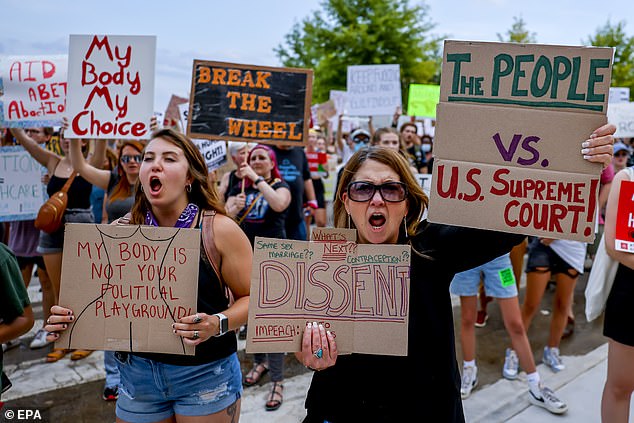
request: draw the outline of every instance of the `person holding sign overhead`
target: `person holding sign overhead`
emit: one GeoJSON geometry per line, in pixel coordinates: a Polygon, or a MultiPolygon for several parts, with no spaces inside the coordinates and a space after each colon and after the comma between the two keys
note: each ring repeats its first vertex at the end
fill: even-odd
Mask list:
{"type": "MultiPolygon", "coordinates": [[[[460,395],[460,377],[456,360],[452,308],[448,287],[455,273],[476,267],[508,252],[526,236],[478,229],[429,223],[420,219],[429,201],[412,174],[406,161],[399,153],[383,148],[369,147],[355,153],[344,168],[334,204],[335,227],[356,228],[359,243],[386,244],[410,244],[412,248],[410,275],[408,355],[404,357],[355,354],[339,356],[334,334],[326,330],[323,324],[308,323],[304,332],[300,351],[295,354],[300,362],[315,371],[305,402],[307,413],[304,423],[363,421],[381,422],[408,421],[423,410],[433,410],[436,420],[444,422],[463,422],[464,418],[460,395]],[[412,385],[412,371],[422,368],[421,382],[406,390],[400,387],[412,385]],[[473,239],[478,239],[478,249],[472,248],[473,239]]],[[[588,161],[609,164],[615,129],[614,125],[605,125],[595,131],[584,153],[588,161]]]]}
{"type": "MultiPolygon", "coordinates": [[[[116,409],[117,421],[127,422],[190,421],[233,422],[239,419],[242,390],[241,370],[237,354],[237,342],[234,330],[246,323],[248,311],[252,251],[249,241],[237,224],[224,213],[224,206],[213,186],[209,184],[207,166],[199,150],[188,137],[171,129],[163,129],[154,133],[144,150],[130,220],[130,224],[184,228],[202,228],[203,213],[213,215],[212,227],[220,265],[218,275],[207,257],[201,241],[198,281],[197,313],[178,319],[169,329],[186,344],[196,346],[196,355],[115,352],[121,378],[116,409]],[[235,300],[232,304],[225,292],[228,286],[235,300]]],[[[45,329],[51,332],[49,339],[55,340],[75,319],[74,311],[60,306],[52,306],[52,315],[45,329]]]]}
{"type": "MultiPolygon", "coordinates": [[[[630,167],[617,173],[613,179],[606,207],[605,228],[604,226],[605,244],[608,255],[619,263],[616,275],[606,303],[603,334],[608,338],[608,361],[607,378],[604,386],[601,404],[602,422],[627,422],[630,414],[630,404],[632,393],[634,389],[634,330],[632,326],[632,306],[634,299],[634,254],[616,249],[617,231],[617,213],[620,207],[620,202],[628,202],[631,208],[631,194],[622,195],[626,190],[626,184],[631,185],[634,180],[634,168],[630,167]]],[[[632,192],[631,187],[628,192],[632,192]]]]}

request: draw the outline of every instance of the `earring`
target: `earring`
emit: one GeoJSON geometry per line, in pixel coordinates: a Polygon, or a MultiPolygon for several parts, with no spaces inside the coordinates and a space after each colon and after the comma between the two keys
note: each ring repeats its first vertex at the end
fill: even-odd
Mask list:
{"type": "Polygon", "coordinates": [[[408,234],[407,225],[406,217],[404,215],[403,222],[405,234],[405,237],[408,238],[408,234]]]}
{"type": "Polygon", "coordinates": [[[351,217],[349,213],[348,212],[347,219],[347,229],[351,229],[351,217]]]}
{"type": "Polygon", "coordinates": [[[192,186],[191,184],[187,184],[186,186],[186,190],[189,194],[190,192],[191,194],[192,186]]]}

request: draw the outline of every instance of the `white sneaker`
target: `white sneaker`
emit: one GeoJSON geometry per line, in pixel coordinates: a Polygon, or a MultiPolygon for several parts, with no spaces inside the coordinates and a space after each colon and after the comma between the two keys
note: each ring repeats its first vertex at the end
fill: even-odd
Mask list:
{"type": "Polygon", "coordinates": [[[540,391],[536,396],[530,388],[529,391],[529,401],[533,404],[541,407],[546,409],[550,412],[556,414],[562,414],[566,412],[568,408],[566,404],[558,398],[556,396],[554,392],[549,388],[545,387],[540,383],[539,387],[540,391]]]}
{"type": "Polygon", "coordinates": [[[542,362],[548,366],[552,371],[556,373],[560,371],[565,369],[565,366],[562,361],[559,354],[559,348],[555,347],[550,348],[546,346],[544,350],[542,362]]]}
{"type": "Polygon", "coordinates": [[[41,348],[47,346],[50,342],[46,340],[47,332],[43,329],[39,329],[36,334],[31,343],[30,344],[30,348],[33,349],[41,348]]]}
{"type": "Polygon", "coordinates": [[[2,344],[2,349],[3,353],[7,351],[20,345],[20,341],[16,339],[14,340],[10,340],[5,343],[2,344]]]}
{"type": "Polygon", "coordinates": [[[476,387],[478,383],[477,374],[477,366],[471,367],[463,367],[463,373],[461,387],[461,391],[460,389],[462,399],[466,399],[470,394],[472,390],[476,387]]]}
{"type": "Polygon", "coordinates": [[[517,379],[519,371],[519,360],[517,355],[515,351],[511,348],[507,348],[506,350],[504,366],[503,367],[503,377],[509,380],[513,380],[517,379]]]}

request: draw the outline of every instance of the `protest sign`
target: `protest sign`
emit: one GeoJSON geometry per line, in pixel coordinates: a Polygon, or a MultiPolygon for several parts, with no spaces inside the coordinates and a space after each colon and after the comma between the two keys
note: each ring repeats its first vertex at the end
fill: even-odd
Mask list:
{"type": "Polygon", "coordinates": [[[634,253],[634,182],[625,180],[621,182],[617,210],[615,236],[615,249],[624,252],[634,253]]]}
{"type": "Polygon", "coordinates": [[[188,99],[186,98],[177,96],[173,94],[171,97],[165,112],[163,122],[163,126],[166,127],[178,128],[183,133],[185,127],[181,118],[181,105],[188,105],[188,99]]]}
{"type": "Polygon", "coordinates": [[[436,108],[439,101],[440,93],[440,85],[410,84],[409,86],[408,107],[407,112],[409,116],[416,116],[421,117],[436,118],[436,108]]]}
{"type": "Polygon", "coordinates": [[[328,177],[328,154],[324,152],[305,152],[308,161],[309,169],[312,178],[324,177],[328,177]]]}
{"type": "Polygon", "coordinates": [[[440,100],[435,135],[433,181],[428,218],[433,222],[489,229],[545,237],[575,240],[593,242],[601,164],[585,161],[581,152],[581,144],[594,130],[607,122],[606,114],[613,48],[575,47],[528,44],[445,41],[440,100]]]}
{"type": "Polygon", "coordinates": [[[355,116],[393,115],[397,107],[401,107],[400,65],[396,64],[391,64],[387,65],[372,65],[348,66],[347,71],[347,90],[348,114],[355,116]]]}
{"type": "Polygon", "coordinates": [[[624,138],[634,137],[634,102],[625,102],[621,103],[610,103],[607,111],[608,121],[616,126],[616,131],[614,135],[615,137],[624,138]]]}
{"type": "Polygon", "coordinates": [[[190,137],[234,141],[255,141],[266,144],[302,146],[306,143],[310,119],[310,102],[312,94],[312,70],[308,69],[267,67],[219,62],[195,60],[193,67],[192,85],[187,133],[190,137]]]}
{"type": "Polygon", "coordinates": [[[355,230],[316,228],[313,232],[311,241],[296,241],[256,237],[254,248],[246,352],[292,352],[301,350],[301,337],[307,322],[318,322],[335,335],[339,352],[343,354],[355,352],[360,353],[392,355],[406,355],[408,338],[410,245],[387,245],[357,244],[355,230]]]}
{"type": "Polygon", "coordinates": [[[0,76],[2,91],[0,95],[0,101],[3,113],[0,117],[0,126],[9,127],[53,126],[61,124],[65,111],[67,84],[67,67],[68,57],[64,55],[54,55],[52,56],[0,56],[0,76]]]}
{"type": "Polygon", "coordinates": [[[614,103],[625,103],[629,102],[630,94],[630,87],[609,87],[609,96],[608,101],[610,104],[614,103]]]}
{"type": "Polygon", "coordinates": [[[40,207],[44,202],[46,198],[45,188],[41,181],[42,177],[46,171],[22,146],[0,147],[0,222],[35,219],[40,207]]]}
{"type": "Polygon", "coordinates": [[[64,134],[69,138],[149,139],[151,118],[153,113],[156,43],[156,37],[152,36],[78,35],[70,35],[69,46],[68,79],[68,113],[69,127],[64,134]]]}
{"type": "Polygon", "coordinates": [[[192,229],[123,225],[66,224],[65,232],[59,305],[73,309],[75,320],[56,343],[56,348],[142,352],[156,352],[191,355],[195,354],[195,347],[184,344],[181,337],[174,334],[171,326],[176,320],[196,313],[200,248],[200,230],[192,229]]]}
{"type": "Polygon", "coordinates": [[[194,144],[197,146],[204,158],[207,165],[208,170],[212,171],[227,163],[227,149],[226,142],[222,141],[212,141],[204,139],[201,140],[197,139],[193,139],[194,144]]]}

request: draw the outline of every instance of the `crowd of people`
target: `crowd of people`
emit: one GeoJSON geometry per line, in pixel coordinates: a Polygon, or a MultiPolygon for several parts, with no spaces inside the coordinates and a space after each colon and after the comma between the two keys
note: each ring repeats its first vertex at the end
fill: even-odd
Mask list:
{"type": "MultiPolygon", "coordinates": [[[[61,155],[46,146],[53,134],[52,128],[11,129],[3,134],[3,145],[22,145],[49,173],[43,179],[51,196],[75,173],[64,221],[203,228],[203,219],[210,214],[220,266],[201,249],[196,313],[173,322],[174,335],[197,347],[195,356],[107,351],[103,356],[106,375],[103,400],[116,400],[117,418],[122,421],[167,421],[194,416],[211,416],[210,421],[234,421],[239,414],[243,388],[261,383],[267,373],[273,383],[264,406],[267,411],[279,410],[284,398],[285,353],[254,354],[249,369],[243,376],[237,354],[237,340],[246,338],[250,275],[254,237],[259,236],[300,240],[309,240],[311,227],[332,226],[357,229],[359,243],[412,245],[408,355],[401,357],[361,354],[339,355],[335,339],[321,324],[307,324],[297,359],[314,373],[306,400],[306,422],[375,421],[404,421],[426,404],[443,414],[441,421],[464,421],[462,402],[478,384],[474,328],[485,326],[487,301],[497,300],[510,340],[501,374],[508,379],[517,379],[521,368],[526,372],[529,401],[559,415],[567,410],[567,404],[541,382],[527,333],[547,286],[554,283],[556,288],[551,325],[542,360],[554,372],[565,370],[558,346],[570,322],[575,284],[593,256],[587,244],[428,223],[423,217],[429,202],[415,175],[433,172],[433,135],[421,133],[419,123],[402,120],[398,109],[390,126],[375,129],[371,123],[344,132],[344,116],[339,116],[337,128],[316,126],[310,130],[307,148],[236,142],[228,142],[229,164],[221,175],[210,171],[191,139],[173,128],[155,129],[150,140],[70,140],[58,131],[61,155]],[[457,364],[450,292],[461,298],[460,338],[463,366],[457,364]],[[437,363],[425,370],[428,382],[413,390],[383,389],[387,386],[409,385],[409,374],[422,363],[437,363]],[[525,272],[526,292],[520,306],[519,287],[525,272]],[[233,299],[227,299],[222,286],[229,288],[233,299]],[[172,387],[166,396],[162,386],[172,387]],[[95,200],[97,189],[104,193],[95,200]]],[[[42,292],[45,325],[34,335],[30,348],[46,348],[72,323],[76,311],[58,306],[63,245],[63,228],[52,235],[36,230],[32,220],[1,225],[8,248],[0,251],[1,261],[6,256],[14,286],[18,267],[22,284],[13,290],[11,316],[0,323],[4,351],[20,344],[18,338],[33,325],[32,311],[24,294],[36,266],[42,292]],[[19,322],[5,332],[12,320],[19,322]]],[[[613,143],[614,126],[607,125],[596,130],[583,146],[585,159],[605,165],[600,198],[601,224],[608,238],[614,236],[614,200],[633,149],[628,143],[613,143]]],[[[629,285],[620,283],[627,296],[611,298],[610,319],[606,319],[606,336],[610,337],[610,357],[632,376],[632,339],[622,325],[623,299],[632,297],[629,285]]],[[[619,370],[610,366],[604,396],[604,416],[619,413],[634,388],[619,370]]],[[[92,351],[52,349],[46,359],[53,363],[69,354],[73,361],[87,357],[92,351]]],[[[610,251],[622,263],[617,280],[626,280],[631,272],[628,253],[610,251]]]]}

